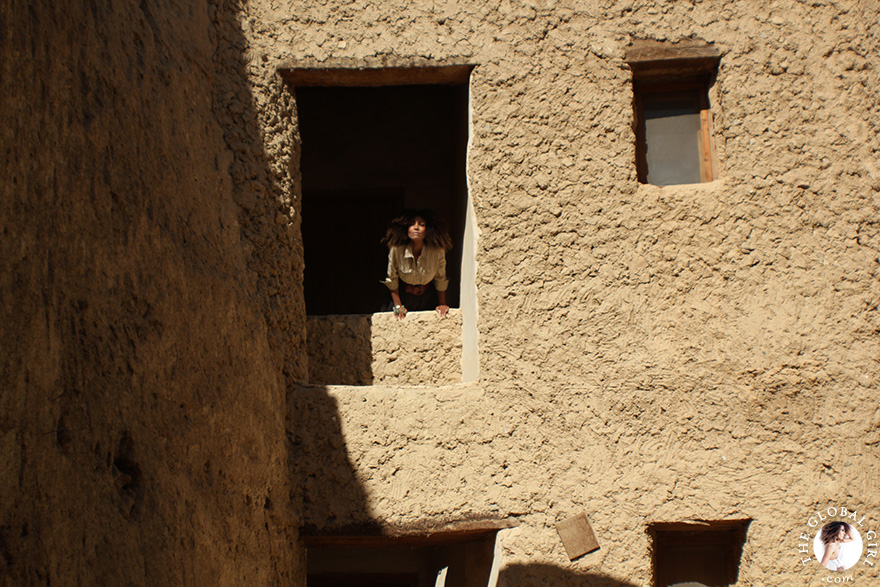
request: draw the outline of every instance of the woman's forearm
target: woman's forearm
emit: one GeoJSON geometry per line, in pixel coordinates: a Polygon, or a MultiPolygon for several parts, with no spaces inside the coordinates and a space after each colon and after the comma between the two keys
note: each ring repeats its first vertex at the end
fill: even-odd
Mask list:
{"type": "Polygon", "coordinates": [[[392,290],[391,293],[394,309],[393,307],[393,312],[396,318],[399,320],[405,317],[407,310],[403,305],[399,294],[399,290],[392,290]]]}

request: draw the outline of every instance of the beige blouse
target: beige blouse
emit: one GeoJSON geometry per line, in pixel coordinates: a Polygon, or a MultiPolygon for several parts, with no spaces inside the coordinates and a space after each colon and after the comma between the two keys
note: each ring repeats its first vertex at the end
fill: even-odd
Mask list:
{"type": "Polygon", "coordinates": [[[410,245],[390,247],[389,253],[387,275],[383,282],[391,292],[399,289],[399,281],[412,285],[424,285],[429,283],[433,280],[437,291],[446,291],[449,283],[446,273],[446,266],[445,251],[441,248],[423,247],[417,262],[414,256],[410,245]]]}

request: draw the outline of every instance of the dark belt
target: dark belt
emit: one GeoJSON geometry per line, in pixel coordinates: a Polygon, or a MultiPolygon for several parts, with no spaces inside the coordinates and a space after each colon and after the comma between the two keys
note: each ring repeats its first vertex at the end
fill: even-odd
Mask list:
{"type": "Polygon", "coordinates": [[[409,294],[414,295],[423,295],[427,289],[427,285],[413,285],[404,283],[404,291],[409,294]]]}

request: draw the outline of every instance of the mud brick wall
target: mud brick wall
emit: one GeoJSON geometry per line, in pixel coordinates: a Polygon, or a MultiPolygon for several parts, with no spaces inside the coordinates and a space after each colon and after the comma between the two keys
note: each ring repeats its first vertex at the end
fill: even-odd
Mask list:
{"type": "Polygon", "coordinates": [[[315,384],[358,385],[448,385],[462,382],[462,356],[461,311],[451,309],[445,318],[434,312],[410,312],[405,319],[398,321],[391,312],[363,315],[310,316],[307,321],[309,382],[315,384]]]}

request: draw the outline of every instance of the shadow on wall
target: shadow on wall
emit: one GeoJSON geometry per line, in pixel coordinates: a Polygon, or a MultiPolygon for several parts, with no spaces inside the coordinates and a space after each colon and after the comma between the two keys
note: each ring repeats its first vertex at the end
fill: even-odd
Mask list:
{"type": "Polygon", "coordinates": [[[311,383],[322,384],[355,385],[370,385],[374,383],[373,364],[372,329],[372,315],[327,315],[327,316],[307,316],[307,338],[309,365],[308,379],[311,383]]]}
{"type": "Polygon", "coordinates": [[[292,446],[291,455],[292,477],[300,493],[295,500],[303,505],[300,520],[305,533],[353,534],[362,535],[378,534],[379,526],[372,518],[366,495],[347,453],[337,402],[324,387],[295,388],[289,395],[289,421],[288,436],[292,446]]]}
{"type": "Polygon", "coordinates": [[[545,587],[550,584],[556,587],[639,587],[634,584],[604,575],[591,573],[579,574],[562,568],[544,564],[515,564],[506,567],[500,571],[497,586],[502,587],[545,587]]]}
{"type": "MultiPolygon", "coordinates": [[[[292,478],[298,482],[296,501],[302,504],[300,540],[308,547],[307,570],[310,584],[339,586],[348,585],[404,585],[412,587],[434,587],[440,571],[446,574],[446,585],[460,587],[486,587],[491,573],[496,533],[503,521],[475,517],[457,518],[455,510],[443,517],[430,516],[402,524],[388,524],[374,515],[367,493],[346,450],[346,423],[340,419],[340,405],[347,401],[345,396],[323,387],[295,388],[290,395],[291,424],[288,432],[292,446],[291,455],[292,478]],[[388,581],[373,583],[384,576],[388,581]]],[[[381,425],[382,420],[377,418],[375,428],[369,431],[377,453],[372,462],[363,464],[372,472],[382,461],[382,457],[393,454],[391,447],[402,440],[381,425]]],[[[353,405],[342,405],[342,413],[351,413],[353,405]]],[[[361,408],[361,400],[351,397],[361,408]]],[[[364,403],[362,409],[372,409],[364,403]]]]}

